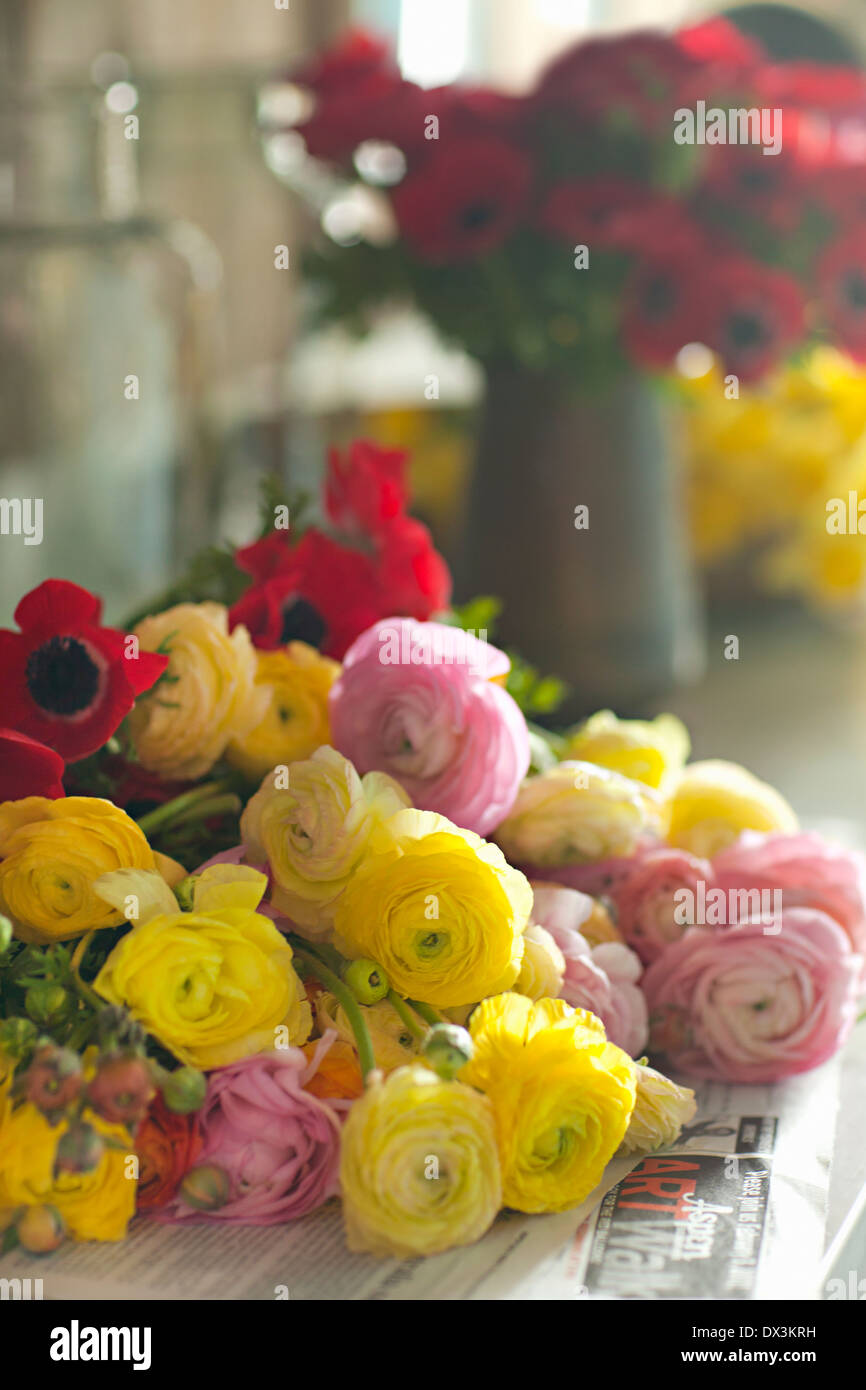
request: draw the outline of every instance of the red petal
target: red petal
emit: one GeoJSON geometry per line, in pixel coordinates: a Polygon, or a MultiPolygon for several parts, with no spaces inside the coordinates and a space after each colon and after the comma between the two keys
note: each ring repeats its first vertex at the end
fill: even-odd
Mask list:
{"type": "Polygon", "coordinates": [[[65,795],[61,779],[64,771],[63,759],[53,750],[17,731],[9,729],[0,729],[0,801],[21,799],[27,796],[42,796],[55,799],[65,795]]]}
{"type": "Polygon", "coordinates": [[[21,599],[15,611],[14,618],[22,630],[32,629],[41,632],[48,631],[58,634],[73,633],[83,624],[98,624],[102,609],[102,601],[85,589],[69,581],[56,579],[46,580],[21,599]]]}

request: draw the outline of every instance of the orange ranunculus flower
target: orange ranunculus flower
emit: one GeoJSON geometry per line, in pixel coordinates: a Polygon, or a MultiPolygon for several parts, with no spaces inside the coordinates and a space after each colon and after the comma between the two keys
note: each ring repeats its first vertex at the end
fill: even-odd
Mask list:
{"type": "Polygon", "coordinates": [[[173,1198],[185,1174],[194,1164],[201,1146],[197,1113],[181,1114],[170,1111],[159,1093],[152,1103],[136,1134],[135,1148],[139,1161],[139,1176],[137,1194],[137,1211],[149,1211],[161,1208],[173,1198]]]}
{"type": "MultiPolygon", "coordinates": [[[[321,1100],[354,1100],[362,1094],[364,1088],[356,1051],[348,1041],[336,1039],[320,1059],[316,1072],[304,1085],[305,1090],[321,1100]]],[[[300,1049],[311,1062],[316,1052],[321,1045],[321,1039],[306,1044],[300,1049]]]]}

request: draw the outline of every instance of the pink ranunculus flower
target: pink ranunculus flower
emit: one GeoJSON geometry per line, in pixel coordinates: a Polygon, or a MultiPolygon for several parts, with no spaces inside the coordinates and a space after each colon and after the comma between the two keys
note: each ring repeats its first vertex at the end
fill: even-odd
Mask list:
{"type": "Polygon", "coordinates": [[[655,960],[670,943],[680,938],[687,928],[687,920],[676,921],[685,914],[677,913],[676,894],[684,889],[693,895],[691,901],[696,902],[699,881],[705,882],[707,891],[716,885],[712,866],[708,860],[701,859],[683,850],[670,847],[652,847],[635,856],[630,870],[617,882],[613,896],[617,912],[617,925],[624,938],[646,964],[655,960]]]}
{"type": "Polygon", "coordinates": [[[648,1034],[648,1012],[643,994],[638,984],[643,970],[638,957],[630,948],[619,942],[605,942],[592,948],[578,930],[593,908],[593,899],[566,887],[535,882],[533,886],[534,900],[532,921],[545,928],[555,940],[565,959],[566,969],[559,995],[574,1007],[588,1009],[601,1019],[609,1039],[633,1056],[640,1054],[646,1046],[648,1034]]]}
{"type": "Polygon", "coordinates": [[[834,1054],[848,1035],[856,1014],[857,981],[862,963],[839,924],[825,913],[811,908],[790,908],[781,913],[781,930],[767,935],[760,920],[723,928],[691,927],[652,963],[642,981],[650,1009],[651,1049],[665,1053],[675,1067],[696,1076],[739,1083],[771,1083],[818,1066],[834,1054]]]}
{"type": "Polygon", "coordinates": [[[729,894],[733,890],[781,890],[783,907],[807,906],[822,910],[835,919],[847,934],[854,950],[866,958],[866,856],[829,843],[816,833],[772,834],[746,831],[731,846],[717,855],[713,862],[716,885],[729,894]]]}
{"type": "Polygon", "coordinates": [[[508,656],[481,639],[448,625],[391,617],[372,626],[353,643],[344,657],[342,674],[331,689],[329,701],[332,742],[363,774],[374,770],[388,773],[403,786],[417,809],[434,811],[483,836],[493,830],[509,812],[530,762],[528,731],[519,707],[497,681],[509,671],[508,656]]]}
{"type": "Polygon", "coordinates": [[[319,1207],[338,1190],[340,1123],[338,1103],[318,1099],[302,1087],[314,1068],[300,1049],[288,1048],[249,1057],[210,1073],[205,1103],[200,1113],[202,1145],[195,1167],[214,1166],[225,1170],[231,1183],[228,1202],[205,1213],[188,1205],[178,1195],[159,1218],[176,1222],[221,1221],[243,1225],[272,1225],[295,1219],[319,1207]]]}

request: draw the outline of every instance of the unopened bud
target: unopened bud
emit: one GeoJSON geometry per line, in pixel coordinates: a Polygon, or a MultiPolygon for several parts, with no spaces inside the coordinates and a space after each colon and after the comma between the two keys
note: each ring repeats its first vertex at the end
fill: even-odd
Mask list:
{"type": "Polygon", "coordinates": [[[230,1179],[225,1170],[215,1165],[203,1165],[192,1169],[185,1176],[180,1186],[179,1195],[189,1206],[201,1211],[211,1211],[219,1209],[229,1200],[231,1189],[230,1179]]]}
{"type": "Polygon", "coordinates": [[[452,1080],[457,1074],[471,1059],[474,1047],[471,1037],[467,1030],[457,1025],[443,1022],[432,1026],[422,1046],[422,1054],[427,1062],[442,1079],[452,1080]]]}
{"type": "Polygon", "coordinates": [[[207,1080],[203,1073],[191,1067],[182,1067],[167,1074],[161,1088],[163,1099],[167,1108],[174,1113],[185,1114],[198,1110],[203,1104],[207,1089],[207,1080]]]}

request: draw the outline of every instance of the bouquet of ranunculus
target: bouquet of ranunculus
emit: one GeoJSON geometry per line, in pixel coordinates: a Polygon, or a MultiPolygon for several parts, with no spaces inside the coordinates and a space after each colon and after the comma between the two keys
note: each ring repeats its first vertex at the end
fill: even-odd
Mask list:
{"type": "Polygon", "coordinates": [[[550,707],[559,685],[519,666],[447,606],[451,579],[425,528],[408,515],[403,455],[362,442],[329,455],[321,525],[305,525],[298,507],[269,495],[264,534],[246,549],[213,550],[125,630],[104,625],[99,600],[68,580],[47,580],[18,603],[15,630],[0,631],[0,1213],[3,1244],[46,1253],[66,1239],[120,1239],[135,1211],[163,1221],[265,1224],[295,1219],[341,1196],[351,1248],[403,1255],[432,1253],[479,1238],[504,1204],[525,1211],[560,1210],[584,1201],[617,1149],[650,1148],[669,1140],[694,1108],[691,1094],[633,1061],[647,1037],[638,958],[598,921],[598,945],[577,934],[563,948],[534,916],[532,887],[487,836],[509,815],[534,753],[549,762],[521,707],[550,707]]]}
{"type": "Polygon", "coordinates": [[[631,365],[667,369],[683,346],[700,342],[717,354],[723,370],[745,381],[757,378],[817,329],[858,357],[866,356],[866,253],[864,249],[866,81],[859,69],[770,60],[758,43],[719,18],[669,36],[655,30],[584,40],[555,58],[529,92],[517,96],[475,86],[452,85],[426,90],[403,78],[388,45],[357,31],[289,77],[299,91],[297,131],[320,176],[310,179],[296,153],[290,178],[318,197],[325,242],[311,257],[308,268],[324,291],[324,316],[357,325],[389,299],[414,302],[448,336],[484,363],[508,363],[572,376],[585,385],[631,365]]]}
{"type": "Polygon", "coordinates": [[[102,626],[99,602],[70,582],[48,580],[18,604],[17,631],[0,632],[4,763],[0,769],[0,1221],[4,1244],[48,1252],[65,1239],[120,1239],[134,1210],[162,1222],[268,1224],[296,1219],[339,1197],[350,1249],[402,1256],[431,1254],[479,1239],[504,1207],[530,1213],[573,1209],[596,1190],[611,1157],[669,1145],[695,1111],[694,1093],[646,1064],[647,1046],[695,1075],[770,1081],[818,1063],[839,1046],[852,1020],[866,932],[859,859],[802,833],[782,796],[730,763],[687,764],[688,734],[674,717],[625,724],[606,711],[560,738],[530,728],[514,694],[532,695],[532,677],[448,609],[446,567],[406,513],[401,459],[359,444],[330,458],[325,501],[331,530],[286,531],[278,502],[270,532],[244,551],[213,554],[127,631],[102,626]],[[416,562],[389,564],[407,537],[416,562]]]}

